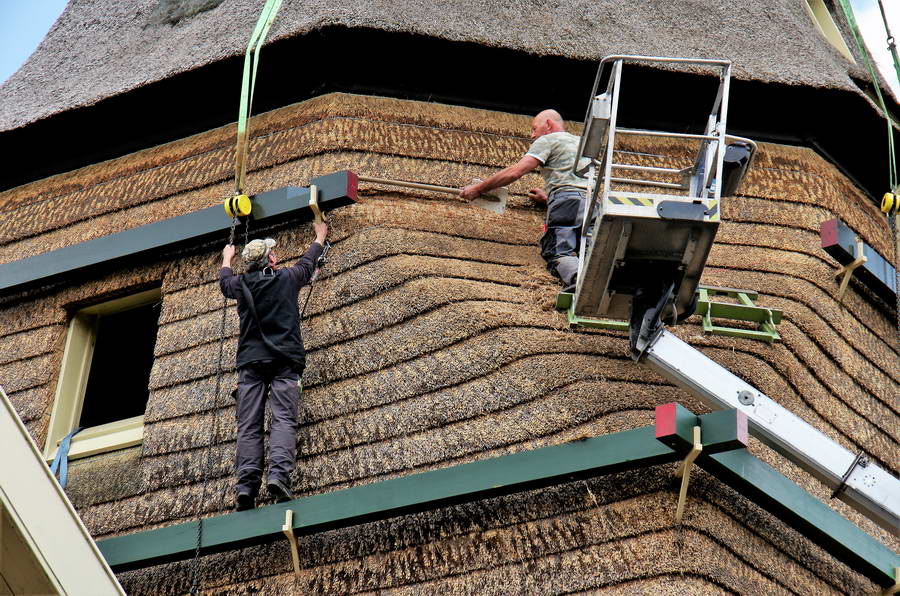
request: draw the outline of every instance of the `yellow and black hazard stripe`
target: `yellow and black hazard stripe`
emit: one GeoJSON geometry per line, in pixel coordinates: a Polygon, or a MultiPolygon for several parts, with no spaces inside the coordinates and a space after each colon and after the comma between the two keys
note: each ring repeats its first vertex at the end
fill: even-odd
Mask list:
{"type": "Polygon", "coordinates": [[[624,197],[611,195],[609,198],[609,202],[613,204],[636,206],[653,207],[655,203],[653,199],[647,198],[638,198],[624,197]]]}
{"type": "Polygon", "coordinates": [[[719,200],[710,200],[707,204],[707,210],[704,214],[709,220],[713,221],[719,219],[719,200]]]}

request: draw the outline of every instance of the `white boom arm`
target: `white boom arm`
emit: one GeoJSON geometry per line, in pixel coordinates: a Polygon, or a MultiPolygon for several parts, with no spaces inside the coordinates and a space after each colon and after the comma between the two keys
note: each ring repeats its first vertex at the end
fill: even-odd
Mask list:
{"type": "Polygon", "coordinates": [[[896,535],[900,532],[900,480],[867,459],[851,452],[821,432],[671,333],[662,330],[643,355],[641,361],[670,381],[683,388],[713,409],[734,408],[745,412],[749,420],[749,431],[755,436],[819,479],[835,491],[837,496],[896,535]]]}

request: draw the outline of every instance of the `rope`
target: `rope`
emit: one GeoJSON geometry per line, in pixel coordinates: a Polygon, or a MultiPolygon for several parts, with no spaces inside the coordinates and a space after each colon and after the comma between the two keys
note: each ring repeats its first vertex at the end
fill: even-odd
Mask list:
{"type": "MultiPolygon", "coordinates": [[[[878,78],[867,51],[862,42],[858,26],[848,0],[839,0],[840,4],[854,37],[859,52],[862,56],[870,76],[887,125],[888,151],[889,189],[896,194],[898,190],[898,173],[894,141],[894,133],[891,119],[879,83],[878,78]]],[[[894,249],[896,312],[898,337],[900,337],[900,253],[898,246],[896,214],[887,213],[888,224],[893,239],[894,249]]],[[[900,81],[900,63],[898,59],[893,37],[888,27],[883,5],[878,1],[887,34],[888,47],[891,51],[898,77],[900,81]]]]}
{"type": "MultiPolygon", "coordinates": [[[[244,189],[249,148],[249,130],[248,123],[253,99],[260,49],[280,8],[282,0],[266,0],[247,45],[245,56],[240,97],[235,156],[235,190],[238,195],[244,194],[244,189]]],[[[224,349],[227,321],[227,297],[223,297],[213,410],[213,420],[206,452],[206,464],[204,468],[201,493],[196,509],[197,529],[195,553],[191,565],[192,580],[190,594],[195,595],[200,592],[200,558],[203,536],[202,506],[206,499],[210,470],[213,464],[212,457],[212,446],[216,440],[218,424],[223,369],[224,349]]],[[[236,215],[232,215],[228,245],[234,245],[238,220],[236,215]]],[[[244,218],[244,246],[249,243],[249,218],[244,218]]]]}
{"type": "Polygon", "coordinates": [[[303,306],[300,312],[299,318],[302,321],[304,317],[305,310],[307,306],[316,283],[318,279],[320,270],[326,263],[328,253],[331,247],[331,243],[326,240],[322,253],[317,260],[316,268],[311,279],[310,288],[303,306]]]}
{"type": "MultiPolygon", "coordinates": [[[[190,594],[195,595],[199,594],[200,584],[200,556],[203,533],[202,504],[205,503],[210,470],[212,466],[212,446],[216,440],[218,425],[218,414],[220,402],[227,318],[227,297],[223,296],[222,311],[220,328],[215,389],[212,412],[213,418],[210,433],[210,439],[207,446],[201,493],[196,509],[197,529],[195,553],[191,565],[192,584],[190,590],[190,594]]],[[[236,233],[237,217],[232,217],[229,235],[229,246],[234,244],[236,233]]],[[[244,232],[245,246],[249,231],[249,219],[244,220],[244,232]]]]}

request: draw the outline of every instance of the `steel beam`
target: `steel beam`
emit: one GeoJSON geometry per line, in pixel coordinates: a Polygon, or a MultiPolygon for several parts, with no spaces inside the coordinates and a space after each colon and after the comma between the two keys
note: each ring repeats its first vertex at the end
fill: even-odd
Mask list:
{"type": "MultiPolygon", "coordinates": [[[[674,403],[658,408],[656,425],[519,453],[302,498],[280,504],[204,519],[202,554],[221,552],[282,539],[285,510],[292,510],[294,533],[301,536],[441,507],[558,484],[568,481],[681,460],[693,426],[702,426],[704,449],[697,463],[775,515],[832,551],[836,557],[883,586],[893,584],[893,567],[900,566],[900,557],[744,450],[720,452],[747,444],[746,419],[740,412],[726,411],[697,416],[674,403]]],[[[100,540],[98,546],[112,568],[118,572],[190,558],[196,549],[197,521],[100,540]]]]}
{"type": "MultiPolygon", "coordinates": [[[[49,285],[68,278],[83,276],[99,270],[107,270],[144,260],[157,259],[162,254],[194,248],[217,239],[224,241],[231,223],[222,206],[218,205],[188,214],[152,223],[24,259],[0,265],[0,295],[6,295],[38,286],[49,285]]],[[[285,187],[253,196],[253,209],[250,216],[251,227],[262,225],[267,226],[313,218],[309,210],[309,189],[302,187],[285,187]]],[[[342,171],[311,179],[310,183],[317,185],[321,210],[329,210],[357,201],[357,175],[350,171],[342,171]]]]}
{"type": "Polygon", "coordinates": [[[738,409],[748,416],[751,433],[799,466],[818,478],[830,488],[837,490],[840,498],[896,535],[900,528],[900,481],[888,471],[869,461],[860,464],[856,455],[755,388],[668,331],[662,331],[652,343],[641,361],[665,378],[681,387],[713,409],[738,409]]]}
{"type": "Polygon", "coordinates": [[[900,566],[900,556],[871,537],[845,518],[811,495],[762,461],[745,450],[735,450],[698,458],[697,464],[742,495],[776,516],[853,569],[884,587],[894,586],[896,579],[894,570],[900,566]]]}
{"type": "MultiPolygon", "coordinates": [[[[853,271],[852,275],[890,305],[894,306],[898,289],[895,268],[871,246],[863,243],[863,252],[867,261],[853,271]]],[[[846,265],[856,260],[856,233],[837,218],[822,223],[820,229],[821,247],[841,265],[846,265]]]]}
{"type": "MultiPolygon", "coordinates": [[[[286,509],[293,510],[294,526],[297,535],[309,534],[466,502],[558,484],[566,481],[676,461],[679,454],[653,439],[652,426],[514,454],[297,499],[281,504],[204,519],[202,555],[274,541],[283,537],[282,530],[286,509]]],[[[193,557],[196,547],[197,525],[195,521],[99,541],[98,546],[112,568],[118,572],[193,557]]]]}

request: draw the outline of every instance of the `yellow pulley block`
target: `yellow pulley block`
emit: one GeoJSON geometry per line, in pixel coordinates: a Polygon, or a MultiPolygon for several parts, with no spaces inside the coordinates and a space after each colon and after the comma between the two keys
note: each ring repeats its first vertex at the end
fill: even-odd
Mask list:
{"type": "Polygon", "coordinates": [[[881,207],[882,212],[888,214],[895,213],[900,211],[900,195],[890,192],[886,192],[883,196],[881,207]]]}
{"type": "Polygon", "coordinates": [[[229,217],[244,217],[250,215],[252,208],[252,203],[248,195],[244,194],[239,194],[225,199],[224,204],[224,208],[229,217]]]}

